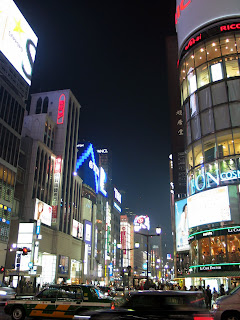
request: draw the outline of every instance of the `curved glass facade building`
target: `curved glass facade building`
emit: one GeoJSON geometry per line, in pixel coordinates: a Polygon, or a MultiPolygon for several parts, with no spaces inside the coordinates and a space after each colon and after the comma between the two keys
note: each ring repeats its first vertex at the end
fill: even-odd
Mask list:
{"type": "MultiPolygon", "coordinates": [[[[240,184],[240,10],[239,17],[218,19],[213,23],[200,27],[180,44],[179,55],[179,72],[182,110],[185,139],[185,147],[187,178],[187,204],[188,226],[189,235],[188,240],[190,256],[190,276],[206,278],[211,277],[219,278],[222,284],[224,279],[236,280],[236,270],[240,274],[240,204],[239,200],[240,184]]],[[[184,10],[188,10],[187,5],[184,10]]],[[[191,0],[188,5],[191,6],[191,0]]]]}

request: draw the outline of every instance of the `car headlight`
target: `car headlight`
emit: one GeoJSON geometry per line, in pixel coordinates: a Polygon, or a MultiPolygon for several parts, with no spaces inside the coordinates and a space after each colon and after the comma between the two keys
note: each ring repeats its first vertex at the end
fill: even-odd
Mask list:
{"type": "Polygon", "coordinates": [[[212,308],[214,310],[219,310],[220,309],[220,305],[216,303],[213,303],[212,308]]]}
{"type": "Polygon", "coordinates": [[[2,290],[0,290],[0,295],[5,295],[3,296],[7,295],[7,292],[2,290]]]}

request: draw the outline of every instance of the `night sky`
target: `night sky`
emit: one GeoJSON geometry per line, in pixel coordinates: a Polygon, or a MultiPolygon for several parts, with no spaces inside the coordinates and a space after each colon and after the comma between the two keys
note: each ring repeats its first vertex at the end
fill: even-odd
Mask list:
{"type": "Polygon", "coordinates": [[[158,224],[162,227],[164,235],[163,240],[167,245],[165,252],[173,253],[170,216],[169,177],[168,158],[170,152],[170,118],[167,89],[167,77],[165,47],[165,36],[175,34],[174,18],[175,0],[162,1],[158,0],[99,1],[95,0],[56,1],[52,0],[16,0],[15,2],[36,34],[39,39],[30,93],[63,89],[71,89],[81,105],[80,130],[81,138],[92,142],[95,146],[111,149],[113,154],[113,181],[119,190],[124,190],[123,205],[132,209],[135,214],[148,214],[153,228],[158,224]]]}

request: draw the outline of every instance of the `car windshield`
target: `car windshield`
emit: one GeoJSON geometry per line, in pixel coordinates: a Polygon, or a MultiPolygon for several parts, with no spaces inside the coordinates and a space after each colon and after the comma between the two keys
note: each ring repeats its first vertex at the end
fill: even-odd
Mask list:
{"type": "Polygon", "coordinates": [[[93,289],[99,298],[105,298],[104,293],[103,295],[103,291],[102,293],[98,288],[94,287],[93,289]]]}

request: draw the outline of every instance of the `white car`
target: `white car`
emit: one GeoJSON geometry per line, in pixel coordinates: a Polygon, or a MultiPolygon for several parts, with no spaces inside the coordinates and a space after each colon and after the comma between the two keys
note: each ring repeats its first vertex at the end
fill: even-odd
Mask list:
{"type": "Polygon", "coordinates": [[[16,293],[13,288],[5,286],[6,285],[0,284],[0,304],[5,304],[5,302],[11,299],[14,299],[16,295],[16,293]]]}

